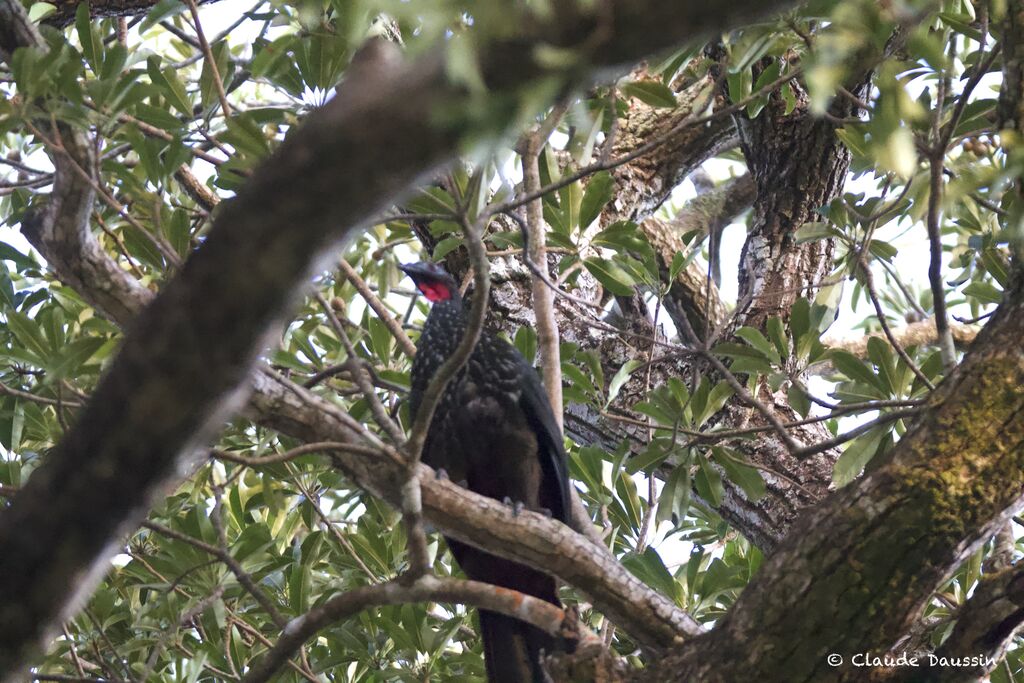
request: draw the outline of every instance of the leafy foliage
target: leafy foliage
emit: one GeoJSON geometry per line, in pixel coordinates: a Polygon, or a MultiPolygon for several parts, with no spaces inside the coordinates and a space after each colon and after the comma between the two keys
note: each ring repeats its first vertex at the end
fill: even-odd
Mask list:
{"type": "MultiPolygon", "coordinates": [[[[949,127],[942,226],[946,299],[966,319],[989,312],[1008,284],[1008,244],[1021,208],[1005,186],[1021,174],[992,125],[999,66],[971,2],[889,3],[862,2],[812,2],[796,13],[721,37],[722,60],[709,59],[701,45],[685,46],[617,84],[580,94],[542,154],[543,210],[561,285],[603,303],[641,291],[659,312],[677,276],[712,257],[707,229],[681,234],[683,247],[667,263],[633,220],[601,221],[621,190],[610,167],[583,174],[632,107],[668,110],[684,105],[680,93],[723,69],[724,97],[750,119],[808,107],[824,115],[854,68],[877,67],[864,115],[835,125],[853,160],[847,190],[794,233],[798,244],[826,240],[837,249],[828,282],[761,327],[739,326],[711,348],[747,392],[784,401],[800,418],[825,422],[834,435],[924,398],[945,373],[938,353],[922,343],[900,355],[881,337],[871,337],[862,355],[830,346],[822,337],[837,318],[864,332],[879,332],[861,259],[871,262],[887,322],[895,327],[934,310],[921,259],[929,199],[929,169],[918,149],[934,128],[949,127]],[[827,381],[810,386],[799,378],[807,367],[827,368],[827,381]],[[897,25],[908,31],[902,50],[886,50],[897,25]],[[962,109],[948,106],[956,93],[965,97],[962,109]],[[948,104],[936,114],[939,87],[948,104]]],[[[0,215],[11,228],[46,204],[53,179],[49,158],[61,148],[52,120],[90,130],[102,155],[96,172],[102,196],[91,224],[105,252],[143,285],[156,291],[203,240],[216,204],[189,187],[189,177],[214,197],[229,199],[310,110],[328,98],[367,35],[400,36],[409,55],[421,55],[441,36],[450,36],[450,72],[473,94],[457,116],[492,117],[495,129],[530,116],[546,92],[525,93],[515,104],[490,99],[478,76],[474,46],[503,33],[501,2],[260,2],[240,15],[208,7],[210,57],[200,51],[183,5],[164,0],[130,25],[125,43],[118,39],[117,19],[92,19],[84,2],[67,30],[42,26],[49,50],[19,49],[0,80],[0,215]],[[232,110],[223,111],[217,81],[226,89],[232,110]]],[[[295,450],[301,443],[239,417],[229,425],[202,465],[152,510],[149,524],[128,537],[105,580],[40,665],[40,673],[88,672],[128,681],[234,680],[278,638],[276,615],[291,620],[345,590],[395,577],[407,564],[401,516],[339,474],[322,452],[266,463],[252,460],[295,450]],[[255,594],[209,548],[229,553],[255,585],[255,594]]],[[[575,339],[561,344],[565,401],[628,422],[644,434],[641,448],[569,444],[573,479],[606,531],[610,548],[631,572],[704,623],[720,620],[760,564],[763,554],[718,515],[730,485],[751,502],[762,498],[779,475],[752,465],[742,449],[771,430],[755,420],[747,431],[722,424],[724,410],[739,403],[737,390],[705,363],[659,384],[649,382],[650,344],[639,341],[633,358],[607,358],[599,347],[575,339]]],[[[7,231],[0,247],[0,446],[0,494],[16,490],[62,436],[115,353],[122,333],[7,231]]],[[[471,612],[462,606],[414,604],[374,609],[320,632],[278,680],[483,680],[483,668],[471,612]]],[[[510,145],[478,154],[402,206],[419,220],[383,219],[350,246],[345,256],[394,319],[415,326],[425,313],[395,267],[431,243],[436,260],[464,253],[456,212],[474,217],[514,196],[519,157],[510,145]]],[[[311,297],[267,354],[269,364],[376,430],[368,403],[345,372],[346,351],[319,302],[311,297]]],[[[333,268],[318,274],[317,290],[345,322],[359,358],[374,370],[377,396],[407,429],[408,362],[388,325],[333,268]]],[[[877,422],[843,444],[833,476],[838,487],[850,482],[899,441],[908,423],[895,419],[877,422]]],[[[926,616],[947,619],[980,577],[984,552],[952,578],[926,616]]],[[[485,237],[497,263],[522,247],[522,235],[510,224],[497,224],[485,237]]],[[[520,325],[506,331],[527,358],[537,359],[537,332],[520,325]]],[[[1022,681],[1021,649],[1013,649],[992,680],[1022,681]]],[[[584,622],[599,629],[604,618],[567,587],[565,602],[580,605],[584,622]]],[[[437,573],[459,573],[436,535],[432,545],[437,573]]],[[[613,645],[624,655],[637,650],[627,633],[617,632],[613,645]]],[[[55,7],[37,2],[31,16],[40,21],[55,7]]],[[[696,100],[709,112],[717,106],[704,90],[696,100]]],[[[735,163],[735,152],[723,152],[718,169],[735,163]]],[[[680,350],[673,329],[666,329],[670,350],[680,350]]]]}

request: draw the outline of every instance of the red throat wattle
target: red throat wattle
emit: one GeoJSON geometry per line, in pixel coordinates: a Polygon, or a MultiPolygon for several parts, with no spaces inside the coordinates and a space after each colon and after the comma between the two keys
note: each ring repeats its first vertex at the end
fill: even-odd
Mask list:
{"type": "Polygon", "coordinates": [[[429,301],[436,303],[436,302],[445,301],[451,298],[452,294],[448,286],[442,283],[434,283],[422,282],[417,284],[419,289],[429,301]]]}

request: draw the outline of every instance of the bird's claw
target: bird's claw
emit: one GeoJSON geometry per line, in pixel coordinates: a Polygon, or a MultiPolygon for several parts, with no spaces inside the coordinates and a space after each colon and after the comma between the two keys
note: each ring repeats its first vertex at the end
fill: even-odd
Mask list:
{"type": "Polygon", "coordinates": [[[437,468],[435,471],[435,480],[449,480],[449,476],[447,472],[444,468],[437,468]]]}
{"type": "Polygon", "coordinates": [[[537,510],[538,512],[548,518],[552,518],[553,514],[551,510],[547,508],[542,507],[537,510]]]}
{"type": "Polygon", "coordinates": [[[504,497],[502,502],[506,505],[511,507],[512,509],[513,516],[519,516],[519,515],[525,507],[523,501],[513,501],[509,496],[504,497]]]}

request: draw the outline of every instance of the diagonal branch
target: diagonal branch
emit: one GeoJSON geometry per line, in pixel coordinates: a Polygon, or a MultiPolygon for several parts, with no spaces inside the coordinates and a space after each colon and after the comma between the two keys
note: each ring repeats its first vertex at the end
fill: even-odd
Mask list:
{"type": "MultiPolygon", "coordinates": [[[[555,636],[565,636],[566,615],[563,610],[544,600],[509,589],[471,580],[425,575],[410,584],[403,584],[397,580],[353,589],[333,598],[291,621],[273,647],[246,674],[242,683],[262,683],[271,679],[304,642],[329,625],[348,618],[370,607],[418,602],[451,602],[469,605],[506,615],[525,621],[555,636]]],[[[584,631],[571,634],[576,638],[587,636],[584,631]]]]}

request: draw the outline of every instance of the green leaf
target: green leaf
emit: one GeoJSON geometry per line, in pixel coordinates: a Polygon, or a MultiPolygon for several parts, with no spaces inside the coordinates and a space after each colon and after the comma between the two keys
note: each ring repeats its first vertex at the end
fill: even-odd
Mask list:
{"type": "Polygon", "coordinates": [[[980,280],[971,283],[963,288],[963,293],[980,301],[985,304],[998,304],[1002,302],[1003,298],[1003,292],[989,282],[980,280]]]}
{"type": "MultiPolygon", "coordinates": [[[[710,418],[719,412],[734,392],[732,388],[727,382],[723,380],[715,385],[707,394],[706,398],[701,401],[701,405],[699,409],[699,413],[695,414],[694,422],[697,426],[701,426],[710,418]]],[[[698,410],[695,403],[692,407],[696,411],[698,410]]]]}
{"type": "Polygon", "coordinates": [[[722,484],[721,475],[707,459],[704,455],[698,455],[698,459],[700,467],[694,481],[695,486],[700,496],[716,507],[720,506],[724,496],[724,488],[722,484]]]}
{"type": "Polygon", "coordinates": [[[611,260],[596,257],[592,257],[584,260],[584,264],[587,269],[602,285],[606,289],[613,294],[624,296],[630,296],[633,292],[632,288],[636,283],[620,266],[611,260]]]}
{"type": "Polygon", "coordinates": [[[648,80],[633,81],[622,84],[620,90],[625,96],[636,98],[652,107],[661,108],[675,108],[678,104],[675,93],[660,81],[648,80]]]}
{"type": "Polygon", "coordinates": [[[622,387],[629,379],[633,371],[637,368],[643,365],[643,361],[636,359],[631,359],[622,365],[612,378],[610,382],[607,399],[605,403],[605,409],[614,401],[622,387]]]}
{"type": "Polygon", "coordinates": [[[29,9],[28,16],[30,21],[37,23],[57,10],[55,5],[45,2],[35,2],[29,9]]]}
{"type": "Polygon", "coordinates": [[[536,331],[531,327],[519,327],[514,338],[514,345],[532,366],[535,362],[538,344],[536,331]]]}
{"type": "Polygon", "coordinates": [[[19,269],[32,268],[39,266],[35,260],[31,257],[22,253],[9,244],[0,241],[0,260],[9,260],[14,262],[19,269]]]}
{"type": "Polygon", "coordinates": [[[876,427],[850,442],[836,462],[833,474],[833,480],[837,487],[841,487],[854,480],[876,454],[880,443],[887,430],[882,427],[876,427]]]}
{"type": "Polygon", "coordinates": [[[192,106],[187,95],[184,83],[180,79],[175,70],[169,67],[162,70],[158,67],[160,62],[157,57],[150,57],[147,61],[148,74],[153,84],[159,87],[172,106],[182,114],[192,118],[192,106]]]}
{"type": "Polygon", "coordinates": [[[775,365],[781,365],[781,358],[777,349],[759,330],[748,326],[743,326],[737,330],[735,334],[759,351],[775,365]]]}
{"type": "Polygon", "coordinates": [[[732,372],[739,373],[768,374],[773,370],[768,359],[759,351],[747,345],[730,342],[723,342],[716,345],[712,351],[717,355],[727,357],[733,360],[731,368],[732,372]]]}
{"type": "Polygon", "coordinates": [[[851,379],[876,388],[884,392],[885,388],[878,376],[873,372],[858,358],[849,352],[841,349],[829,349],[827,355],[838,370],[851,379]]]}
{"type": "MultiPolygon", "coordinates": [[[[219,101],[219,95],[210,62],[204,58],[200,78],[200,100],[205,108],[219,101]]],[[[230,52],[226,41],[220,41],[211,47],[217,71],[223,83],[230,82],[231,65],[230,60],[230,52]]]]}
{"type": "Polygon", "coordinates": [[[680,519],[686,515],[689,505],[691,485],[690,466],[684,463],[674,469],[666,482],[659,497],[655,523],[656,527],[667,521],[671,521],[673,517],[680,519]]]}
{"type": "Polygon", "coordinates": [[[119,43],[116,43],[107,50],[103,60],[102,72],[100,76],[100,80],[112,80],[118,77],[126,65],[128,56],[127,49],[119,43]]]}
{"type": "Polygon", "coordinates": [[[981,253],[981,257],[986,269],[992,276],[999,286],[1005,288],[1009,283],[1009,271],[1003,253],[992,247],[987,247],[981,253]]]}
{"type": "Polygon", "coordinates": [[[631,552],[622,558],[622,564],[645,583],[672,599],[678,603],[680,598],[680,587],[658,554],[652,547],[648,546],[641,556],[631,552]]]}
{"type": "Polygon", "coordinates": [[[95,337],[84,337],[76,340],[65,346],[62,350],[60,358],[57,363],[50,368],[47,377],[47,381],[70,377],[74,377],[76,372],[105,344],[106,339],[95,337]]]}
{"type": "Polygon", "coordinates": [[[872,335],[868,339],[867,346],[868,356],[878,369],[878,378],[884,391],[890,395],[895,395],[899,388],[897,384],[895,363],[892,350],[887,341],[872,335]]]}
{"type": "Polygon", "coordinates": [[[801,243],[834,237],[840,234],[829,222],[807,222],[796,231],[795,236],[796,243],[801,243]]]}
{"type": "Polygon", "coordinates": [[[141,35],[160,22],[164,20],[187,11],[187,5],[179,0],[159,0],[147,14],[139,25],[138,30],[141,35]]]}
{"type": "Polygon", "coordinates": [[[77,6],[75,23],[78,36],[82,46],[83,55],[95,74],[100,74],[103,57],[103,43],[98,33],[91,23],[89,2],[82,2],[77,6]]]}
{"type": "Polygon", "coordinates": [[[787,391],[787,396],[790,406],[799,413],[801,417],[806,418],[810,411],[811,404],[809,399],[805,392],[795,385],[790,385],[787,391]]]}
{"type": "Polygon", "coordinates": [[[249,156],[259,159],[269,154],[269,147],[266,135],[249,111],[229,118],[225,122],[228,130],[221,137],[234,146],[240,151],[249,156]]]}
{"type": "Polygon", "coordinates": [[[778,316],[771,316],[766,323],[766,331],[781,358],[788,358],[789,354],[789,347],[783,322],[778,316]]]}
{"type": "Polygon", "coordinates": [[[135,106],[135,117],[144,122],[170,132],[177,132],[183,128],[182,121],[165,109],[154,107],[147,104],[141,103],[135,106]]]}
{"type": "Polygon", "coordinates": [[[37,323],[21,313],[12,311],[7,313],[8,326],[18,340],[24,347],[44,360],[50,356],[52,350],[46,343],[37,323]]]}
{"type": "Polygon", "coordinates": [[[810,304],[808,300],[804,298],[800,298],[795,301],[790,312],[790,328],[794,341],[798,342],[810,329],[810,304]]]}
{"type": "Polygon", "coordinates": [[[741,488],[749,501],[756,502],[766,494],[766,484],[760,472],[746,463],[739,453],[729,448],[716,446],[711,449],[716,462],[722,467],[730,480],[741,488]]]}
{"type": "Polygon", "coordinates": [[[602,171],[592,176],[587,185],[580,205],[579,228],[586,229],[593,221],[597,219],[604,207],[613,196],[614,184],[614,179],[608,171],[602,171]]]}
{"type": "Polygon", "coordinates": [[[458,248],[463,244],[463,238],[460,236],[451,236],[443,239],[437,243],[432,254],[432,258],[435,260],[439,260],[443,258],[448,254],[458,248]]]}

